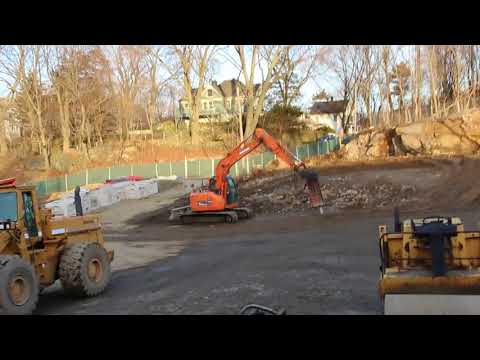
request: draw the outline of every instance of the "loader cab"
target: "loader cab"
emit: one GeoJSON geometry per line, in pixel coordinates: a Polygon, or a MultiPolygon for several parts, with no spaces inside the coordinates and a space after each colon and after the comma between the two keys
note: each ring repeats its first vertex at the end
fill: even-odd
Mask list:
{"type": "Polygon", "coordinates": [[[0,191],[0,230],[7,230],[12,229],[16,227],[18,208],[17,195],[16,191],[0,191]]]}
{"type": "Polygon", "coordinates": [[[40,217],[38,204],[34,187],[24,186],[26,187],[6,186],[0,184],[0,229],[17,228],[22,231],[27,239],[33,243],[38,243],[41,237],[40,226],[40,217]]]}

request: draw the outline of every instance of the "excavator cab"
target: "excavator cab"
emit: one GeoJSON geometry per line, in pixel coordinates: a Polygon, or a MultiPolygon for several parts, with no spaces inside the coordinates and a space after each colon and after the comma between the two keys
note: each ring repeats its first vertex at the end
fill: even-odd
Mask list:
{"type": "Polygon", "coordinates": [[[238,186],[234,180],[232,176],[227,176],[227,183],[228,187],[227,192],[227,205],[234,204],[238,203],[239,199],[239,193],[238,186]]]}
{"type": "MultiPolygon", "coordinates": [[[[232,176],[229,175],[225,178],[227,179],[226,184],[227,182],[227,191],[226,204],[229,205],[238,203],[239,199],[239,191],[238,184],[237,184],[232,176]]],[[[214,176],[209,179],[209,181],[208,190],[216,193],[220,193],[220,190],[216,188],[215,183],[216,185],[215,176],[214,176]]]]}

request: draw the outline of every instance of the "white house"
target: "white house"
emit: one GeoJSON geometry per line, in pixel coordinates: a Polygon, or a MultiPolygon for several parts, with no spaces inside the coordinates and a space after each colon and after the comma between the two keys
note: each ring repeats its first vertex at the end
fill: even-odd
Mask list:
{"type": "MultiPolygon", "coordinates": [[[[234,116],[238,115],[240,108],[244,111],[245,103],[244,93],[245,85],[241,82],[235,79],[226,80],[219,84],[215,80],[210,84],[206,84],[200,97],[200,107],[199,122],[220,121],[228,121],[234,116]]],[[[189,119],[191,110],[187,99],[184,97],[179,100],[179,115],[183,119],[189,119]]],[[[260,89],[260,84],[256,84],[254,90],[256,93],[260,89]]],[[[197,89],[193,89],[191,93],[196,94],[197,89]]],[[[258,103],[258,97],[254,100],[258,103]]]]}
{"type": "Polygon", "coordinates": [[[338,130],[340,123],[341,119],[341,115],[345,112],[347,105],[347,101],[343,100],[339,100],[335,101],[332,99],[329,101],[316,101],[310,109],[302,121],[308,126],[315,129],[320,128],[326,126],[330,128],[335,132],[338,130]]]}

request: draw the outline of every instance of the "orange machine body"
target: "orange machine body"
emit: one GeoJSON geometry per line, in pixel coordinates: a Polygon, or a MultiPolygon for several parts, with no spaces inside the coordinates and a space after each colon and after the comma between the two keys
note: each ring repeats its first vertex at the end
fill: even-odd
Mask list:
{"type": "Polygon", "coordinates": [[[208,187],[203,187],[190,193],[190,208],[195,212],[221,211],[227,209],[233,209],[238,207],[238,188],[232,177],[228,175],[231,168],[234,164],[263,144],[280,159],[296,170],[300,168],[306,168],[305,164],[284,148],[270,135],[263,129],[257,128],[252,136],[242,142],[230,152],[219,162],[215,170],[215,176],[210,179],[210,183],[208,187]]]}

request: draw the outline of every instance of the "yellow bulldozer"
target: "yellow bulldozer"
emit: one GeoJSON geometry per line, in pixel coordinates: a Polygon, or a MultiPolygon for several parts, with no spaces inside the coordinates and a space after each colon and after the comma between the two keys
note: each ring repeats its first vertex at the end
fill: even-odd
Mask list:
{"type": "Polygon", "coordinates": [[[111,277],[110,265],[115,254],[105,248],[101,224],[98,217],[93,215],[69,217],[54,217],[49,209],[40,208],[35,188],[31,186],[17,186],[15,179],[0,180],[0,305],[5,313],[19,315],[31,314],[35,310],[41,290],[59,279],[65,291],[76,296],[86,297],[98,295],[106,289],[111,277]]]}
{"type": "Polygon", "coordinates": [[[425,218],[401,220],[397,208],[394,215],[394,230],[388,233],[386,224],[379,227],[379,241],[381,264],[381,274],[379,282],[379,293],[384,305],[384,313],[388,315],[459,315],[480,314],[480,264],[480,231],[465,231],[465,225],[459,217],[434,216],[425,218]]]}

